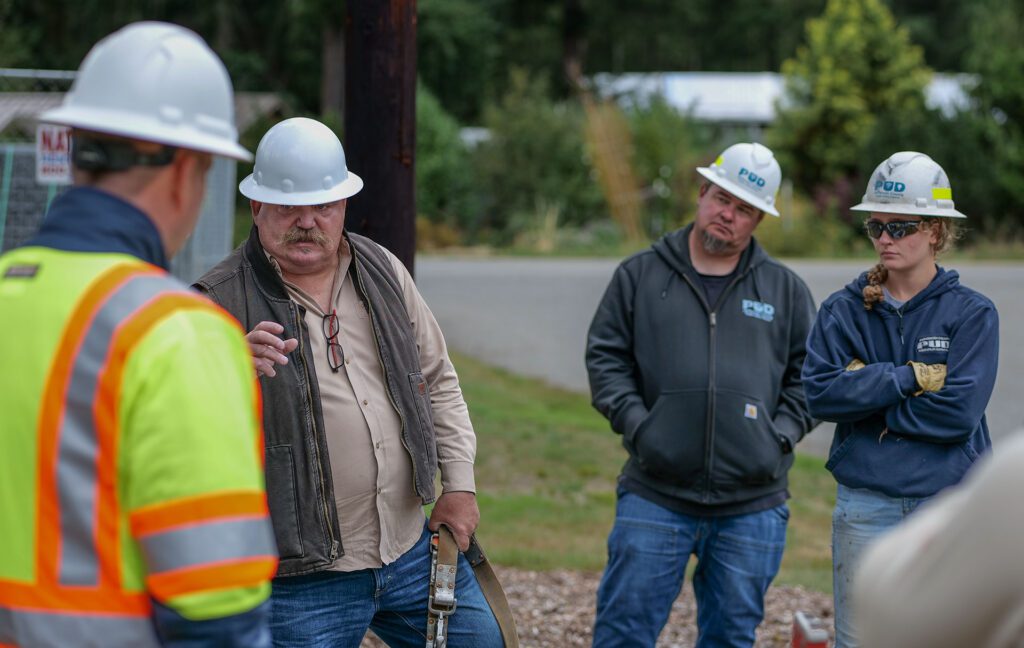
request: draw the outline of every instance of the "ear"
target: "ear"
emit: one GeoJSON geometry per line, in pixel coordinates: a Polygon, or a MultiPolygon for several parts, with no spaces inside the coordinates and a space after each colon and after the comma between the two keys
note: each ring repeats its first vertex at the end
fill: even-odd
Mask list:
{"type": "Polygon", "coordinates": [[[252,216],[254,221],[262,208],[263,203],[250,199],[250,207],[252,216]]]}
{"type": "Polygon", "coordinates": [[[202,203],[202,200],[195,202],[196,192],[199,191],[201,196],[206,189],[206,173],[212,161],[209,157],[182,149],[179,149],[170,165],[171,195],[171,205],[177,210],[188,210],[190,205],[202,203]]]}
{"type": "Polygon", "coordinates": [[[709,190],[712,185],[708,182],[704,182],[699,189],[699,197],[702,199],[709,190]]]}
{"type": "Polygon", "coordinates": [[[929,243],[933,251],[935,251],[939,243],[942,230],[945,226],[944,224],[939,221],[932,221],[927,228],[929,237],[929,243]]]}

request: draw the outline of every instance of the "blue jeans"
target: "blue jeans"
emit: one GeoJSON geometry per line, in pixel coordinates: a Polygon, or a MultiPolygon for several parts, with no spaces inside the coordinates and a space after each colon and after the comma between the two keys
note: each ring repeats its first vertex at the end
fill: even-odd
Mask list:
{"type": "MultiPolygon", "coordinates": [[[[414,547],[393,563],[379,568],[347,572],[324,571],[312,575],[277,578],[273,581],[271,627],[274,645],[278,647],[346,647],[357,648],[369,627],[392,648],[422,648],[426,642],[428,587],[430,571],[429,532],[426,528],[414,547]]],[[[501,648],[503,642],[497,623],[481,591],[468,561],[460,553],[455,588],[457,607],[450,620],[448,645],[452,648],[501,648]]]]}
{"type": "Polygon", "coordinates": [[[838,484],[836,506],[833,513],[832,532],[833,578],[835,617],[835,648],[855,648],[857,641],[851,620],[850,597],[858,560],[872,540],[899,523],[916,509],[926,499],[912,498],[893,498],[872,490],[851,488],[838,484]]]}
{"type": "Polygon", "coordinates": [[[675,512],[620,489],[614,526],[608,541],[608,563],[598,591],[593,646],[599,648],[630,646],[653,646],[668,619],[671,608],[681,589],[690,555],[698,557],[693,583],[697,606],[698,648],[751,647],[755,639],[755,630],[763,618],[765,594],[780,565],[784,547],[789,510],[785,504],[755,513],[721,517],[696,517],[675,512]]]}

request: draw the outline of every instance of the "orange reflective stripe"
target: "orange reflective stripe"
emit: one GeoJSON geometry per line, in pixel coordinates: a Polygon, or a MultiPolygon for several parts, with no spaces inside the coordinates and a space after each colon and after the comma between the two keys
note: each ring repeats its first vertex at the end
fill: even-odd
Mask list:
{"type": "Polygon", "coordinates": [[[258,433],[256,443],[257,455],[259,458],[261,468],[265,468],[265,436],[263,425],[263,406],[261,386],[258,377],[254,377],[254,391],[256,407],[256,419],[258,426],[258,433]]]}
{"type": "Polygon", "coordinates": [[[100,450],[97,474],[100,484],[96,544],[101,566],[109,567],[100,570],[100,587],[120,587],[119,557],[120,553],[120,535],[118,531],[118,509],[116,484],[119,435],[118,408],[125,364],[135,346],[151,329],[154,325],[172,313],[188,309],[211,309],[208,301],[194,293],[165,293],[156,297],[136,311],[134,315],[119,326],[112,342],[107,360],[100,372],[94,413],[100,450]]]}
{"type": "Polygon", "coordinates": [[[0,581],[0,605],[17,609],[46,611],[51,610],[65,610],[83,612],[136,615],[148,615],[151,610],[151,602],[148,594],[106,590],[102,591],[94,588],[45,587],[34,584],[15,583],[0,581]]]}
{"type": "Polygon", "coordinates": [[[149,575],[147,579],[148,588],[158,600],[165,601],[173,597],[193,593],[257,585],[273,577],[277,564],[277,556],[267,556],[212,564],[149,575]]]}
{"type": "Polygon", "coordinates": [[[221,519],[253,517],[263,517],[269,515],[265,496],[262,492],[248,491],[235,491],[184,498],[145,507],[130,514],[130,523],[133,536],[140,537],[186,525],[221,519]]]}
{"type": "Polygon", "coordinates": [[[39,506],[36,523],[37,531],[37,577],[41,585],[56,584],[57,578],[60,536],[60,521],[57,488],[58,437],[72,367],[83,339],[104,301],[115,292],[117,288],[135,276],[162,273],[158,268],[145,264],[125,263],[114,266],[96,278],[79,300],[67,322],[50,368],[41,403],[38,429],[39,453],[37,478],[38,482],[39,506]]]}

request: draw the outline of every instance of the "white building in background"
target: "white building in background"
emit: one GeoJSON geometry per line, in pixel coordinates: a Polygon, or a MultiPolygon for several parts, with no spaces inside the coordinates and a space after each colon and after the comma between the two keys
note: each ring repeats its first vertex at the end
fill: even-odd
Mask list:
{"type": "MultiPolygon", "coordinates": [[[[784,76],[774,72],[659,72],[655,73],[599,74],[593,77],[596,89],[599,94],[642,103],[659,94],[672,106],[698,120],[735,128],[746,133],[751,140],[760,141],[765,128],[774,121],[776,114],[776,103],[784,98],[784,76]]],[[[935,74],[925,90],[926,105],[950,115],[967,107],[970,101],[969,90],[976,81],[976,76],[964,74],[935,74]]]]}

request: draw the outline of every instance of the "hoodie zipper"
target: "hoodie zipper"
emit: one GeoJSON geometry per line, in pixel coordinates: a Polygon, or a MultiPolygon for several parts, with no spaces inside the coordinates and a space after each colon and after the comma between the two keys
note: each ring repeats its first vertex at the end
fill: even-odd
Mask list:
{"type": "MultiPolygon", "coordinates": [[[[708,303],[702,288],[698,288],[686,274],[680,273],[683,278],[691,287],[708,314],[709,330],[708,355],[708,389],[707,410],[705,430],[705,467],[704,484],[701,494],[701,502],[706,504],[710,502],[711,477],[714,459],[713,450],[716,397],[716,364],[715,360],[717,340],[717,310],[713,310],[708,303]]],[[[718,299],[718,303],[722,303],[734,287],[751,272],[750,266],[734,279],[721,293],[718,299]]]]}
{"type": "MultiPolygon", "coordinates": [[[[320,503],[331,546],[330,558],[332,561],[337,558],[339,542],[336,541],[326,498],[326,483],[324,477],[324,469],[319,448],[319,440],[321,436],[317,427],[315,416],[312,416],[315,409],[309,380],[305,381],[307,402],[311,414],[314,439],[313,448],[316,464],[319,472],[320,494],[320,503]]],[[[290,308],[295,316],[296,330],[300,333],[298,337],[299,343],[299,357],[306,363],[304,352],[303,337],[302,332],[304,328],[297,308],[292,304],[290,308]]]]}

